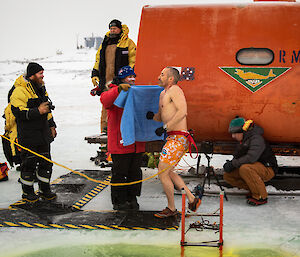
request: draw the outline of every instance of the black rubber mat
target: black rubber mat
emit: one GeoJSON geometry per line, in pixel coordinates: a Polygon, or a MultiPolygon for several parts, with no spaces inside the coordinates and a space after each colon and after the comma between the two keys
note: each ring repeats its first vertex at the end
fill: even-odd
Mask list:
{"type": "Polygon", "coordinates": [[[37,206],[30,209],[4,209],[0,210],[0,227],[16,227],[39,228],[57,228],[95,229],[106,229],[129,230],[138,230],[142,229],[159,230],[176,230],[179,226],[180,217],[179,213],[176,217],[170,217],[165,219],[161,219],[154,217],[154,211],[109,211],[105,212],[89,211],[80,211],[64,210],[68,212],[63,214],[63,211],[56,208],[48,213],[43,213],[39,210],[35,210],[37,206]]]}
{"type": "Polygon", "coordinates": [[[101,170],[85,170],[80,172],[92,178],[103,182],[99,183],[91,181],[77,174],[71,173],[64,175],[57,179],[55,183],[51,185],[52,190],[57,194],[57,198],[53,201],[39,201],[35,203],[29,203],[22,201],[12,204],[10,208],[0,210],[0,227],[15,227],[38,228],[80,229],[115,229],[119,230],[136,229],[149,229],[153,230],[178,229],[180,219],[179,215],[165,219],[159,219],[154,217],[154,211],[106,211],[102,212],[94,211],[84,211],[80,210],[83,206],[107,187],[107,183],[110,179],[110,172],[101,170]]]}

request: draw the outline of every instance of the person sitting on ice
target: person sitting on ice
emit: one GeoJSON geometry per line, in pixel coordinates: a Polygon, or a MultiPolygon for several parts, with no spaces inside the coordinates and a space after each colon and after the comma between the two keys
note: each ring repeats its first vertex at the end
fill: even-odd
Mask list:
{"type": "Polygon", "coordinates": [[[264,130],[251,120],[246,120],[243,118],[238,116],[230,122],[229,131],[232,135],[232,138],[238,141],[239,143],[233,155],[234,157],[231,161],[227,160],[223,167],[225,172],[224,175],[224,180],[231,185],[239,188],[248,190],[250,194],[247,194],[247,202],[249,205],[256,206],[266,204],[268,200],[267,196],[268,196],[264,182],[268,181],[273,178],[278,169],[277,160],[268,143],[264,140],[263,136],[264,130]]]}
{"type": "MultiPolygon", "coordinates": [[[[124,66],[119,71],[117,77],[115,77],[109,86],[109,90],[102,93],[100,97],[100,100],[103,106],[107,110],[108,118],[108,132],[107,149],[111,156],[113,164],[112,165],[112,172],[111,183],[125,183],[142,180],[142,172],[141,168],[142,162],[142,156],[145,151],[145,142],[134,142],[133,144],[126,146],[123,145],[123,140],[121,136],[121,131],[120,127],[123,109],[116,106],[114,103],[121,91],[128,91],[130,85],[134,85],[136,75],[130,66],[124,66]]],[[[141,192],[141,183],[136,183],[138,184],[119,186],[111,186],[111,199],[114,210],[139,210],[139,205],[137,201],[137,196],[140,196],[141,192]]]]}

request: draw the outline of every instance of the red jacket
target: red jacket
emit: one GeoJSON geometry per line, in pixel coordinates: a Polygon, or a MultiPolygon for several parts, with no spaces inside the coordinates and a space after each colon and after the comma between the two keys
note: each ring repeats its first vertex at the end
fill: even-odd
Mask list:
{"type": "Polygon", "coordinates": [[[136,153],[145,152],[145,142],[135,142],[134,144],[127,146],[123,146],[120,128],[120,125],[123,112],[123,109],[118,107],[114,105],[114,101],[115,101],[119,94],[118,90],[118,86],[113,84],[109,84],[110,89],[102,93],[100,97],[100,100],[106,110],[107,109],[108,124],[107,128],[108,140],[108,152],[112,154],[117,154],[136,153]]]}

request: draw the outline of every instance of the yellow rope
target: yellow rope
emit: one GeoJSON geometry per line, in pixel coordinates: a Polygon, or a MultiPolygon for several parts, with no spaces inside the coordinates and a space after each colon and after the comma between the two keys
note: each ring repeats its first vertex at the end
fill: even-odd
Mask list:
{"type": "MultiPolygon", "coordinates": [[[[3,135],[0,135],[0,136],[14,144],[27,151],[37,156],[46,160],[47,161],[57,165],[70,171],[89,180],[94,182],[103,184],[107,185],[116,186],[123,186],[132,185],[136,184],[141,183],[150,179],[162,173],[168,169],[176,165],[180,161],[180,157],[179,159],[176,163],[151,176],[147,178],[141,180],[125,183],[112,183],[98,180],[91,178],[84,174],[71,169],[63,165],[49,159],[44,156],[37,153],[27,148],[22,146],[19,144],[8,138],[3,135]]],[[[182,156],[188,151],[186,150],[183,154],[182,156]]]]}

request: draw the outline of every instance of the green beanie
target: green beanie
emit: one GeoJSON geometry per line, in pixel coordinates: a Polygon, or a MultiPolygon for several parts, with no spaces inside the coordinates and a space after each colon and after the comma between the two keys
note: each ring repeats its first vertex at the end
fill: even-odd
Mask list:
{"type": "Polygon", "coordinates": [[[241,133],[243,132],[243,128],[242,130],[244,123],[245,125],[245,119],[241,117],[238,117],[237,115],[237,117],[233,119],[230,123],[229,128],[229,132],[232,133],[241,133]]]}

